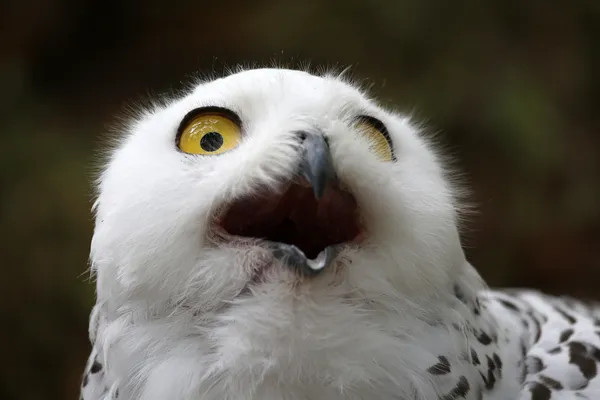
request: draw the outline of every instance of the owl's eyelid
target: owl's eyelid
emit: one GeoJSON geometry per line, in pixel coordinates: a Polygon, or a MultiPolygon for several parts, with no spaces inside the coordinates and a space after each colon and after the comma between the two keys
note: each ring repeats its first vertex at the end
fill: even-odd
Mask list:
{"type": "Polygon", "coordinates": [[[365,123],[369,125],[381,133],[387,141],[390,148],[392,157],[392,161],[396,161],[396,158],[394,150],[393,142],[385,125],[382,121],[375,117],[365,114],[361,114],[356,118],[357,122],[361,122],[365,123]]]}

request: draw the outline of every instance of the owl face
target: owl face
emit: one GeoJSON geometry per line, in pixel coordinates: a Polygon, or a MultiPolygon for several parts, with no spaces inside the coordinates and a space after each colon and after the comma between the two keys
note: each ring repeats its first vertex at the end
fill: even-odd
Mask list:
{"type": "Polygon", "coordinates": [[[179,100],[158,106],[135,119],[113,151],[99,179],[95,230],[90,258],[98,274],[98,289],[114,296],[140,293],[186,301],[203,310],[216,310],[220,304],[244,297],[297,292],[334,296],[334,286],[347,293],[359,290],[366,296],[389,293],[433,292],[446,282],[454,264],[463,261],[456,228],[456,210],[452,190],[434,153],[406,118],[384,110],[354,86],[333,76],[315,76],[305,72],[275,69],[248,70],[199,85],[179,100]]]}

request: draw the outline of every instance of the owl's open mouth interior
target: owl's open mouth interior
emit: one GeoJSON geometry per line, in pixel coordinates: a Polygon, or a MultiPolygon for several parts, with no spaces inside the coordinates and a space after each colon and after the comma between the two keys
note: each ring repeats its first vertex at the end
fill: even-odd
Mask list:
{"type": "Polygon", "coordinates": [[[358,219],[358,209],[356,201],[352,194],[333,185],[327,186],[321,198],[317,200],[311,187],[305,182],[300,181],[290,184],[283,192],[277,193],[271,191],[258,193],[253,196],[240,199],[231,204],[218,223],[227,232],[232,235],[264,239],[269,241],[293,245],[302,251],[308,259],[313,259],[329,246],[356,241],[361,235],[361,225],[358,219]]]}

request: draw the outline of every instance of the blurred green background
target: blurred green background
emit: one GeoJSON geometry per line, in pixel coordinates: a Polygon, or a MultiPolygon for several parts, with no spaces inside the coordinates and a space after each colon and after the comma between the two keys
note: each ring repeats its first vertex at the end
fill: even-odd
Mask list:
{"type": "Polygon", "coordinates": [[[533,286],[552,292],[600,298],[600,1],[463,1],[381,0],[229,1],[3,0],[0,4],[0,242],[2,271],[0,313],[1,327],[0,399],[77,399],[81,371],[88,352],[87,317],[94,298],[86,267],[92,229],[90,183],[100,140],[129,105],[183,88],[192,76],[242,64],[268,64],[273,60],[296,67],[309,60],[312,66],[353,66],[354,76],[368,79],[376,96],[426,123],[455,158],[473,192],[472,199],[479,212],[468,224],[464,242],[469,257],[491,285],[533,286]]]}

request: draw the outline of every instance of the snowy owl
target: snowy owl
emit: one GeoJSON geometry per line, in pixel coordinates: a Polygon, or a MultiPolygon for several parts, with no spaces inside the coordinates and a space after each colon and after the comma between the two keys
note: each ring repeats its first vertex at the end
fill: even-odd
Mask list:
{"type": "Polygon", "coordinates": [[[343,76],[274,68],[239,71],[218,79],[202,82],[181,97],[156,106],[133,119],[113,148],[98,179],[94,230],[90,258],[97,285],[97,302],[91,313],[89,333],[93,348],[83,375],[81,397],[85,400],[374,400],[526,400],[600,399],[600,309],[572,299],[550,297],[531,290],[489,291],[462,251],[458,227],[461,207],[450,171],[410,118],[386,109],[343,76]]]}

